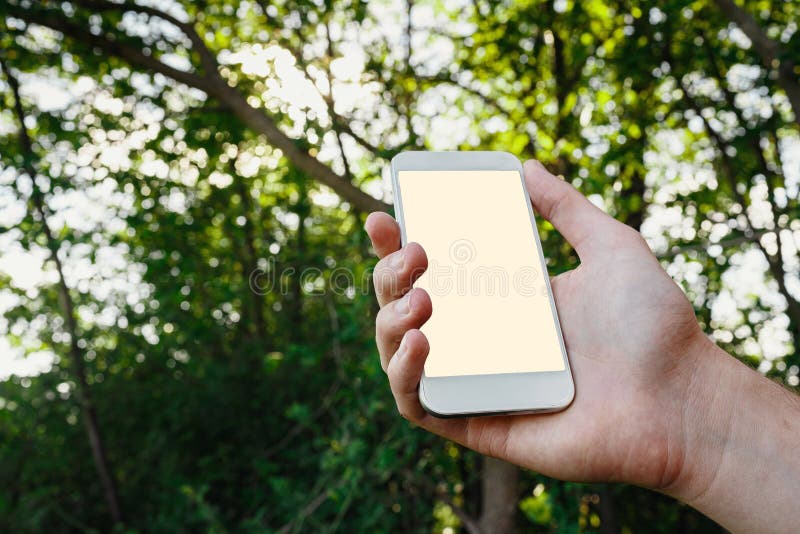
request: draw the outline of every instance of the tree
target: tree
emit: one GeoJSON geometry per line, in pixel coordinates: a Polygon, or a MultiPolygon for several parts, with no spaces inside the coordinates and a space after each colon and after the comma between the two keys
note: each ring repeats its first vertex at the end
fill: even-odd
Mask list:
{"type": "MultiPolygon", "coordinates": [[[[4,221],[3,241],[24,257],[63,263],[30,287],[2,276],[0,286],[10,300],[1,325],[18,351],[59,355],[49,371],[0,383],[0,478],[0,522],[9,529],[106,528],[118,520],[113,497],[131,529],[300,530],[304,529],[413,530],[461,526],[468,531],[569,528],[694,530],[710,526],[702,517],[667,499],[636,488],[559,483],[474,454],[409,427],[397,418],[371,343],[373,304],[369,295],[370,253],[360,226],[367,211],[389,209],[379,178],[390,157],[403,149],[497,149],[540,159],[621,220],[641,230],[695,304],[699,317],[718,343],[780,381],[797,387],[798,365],[794,340],[798,334],[796,162],[790,157],[798,142],[796,4],[788,2],[742,7],[732,2],[669,2],[658,7],[634,1],[468,3],[446,7],[438,3],[180,2],[161,4],[99,0],[31,3],[13,0],[0,5],[5,111],[0,116],[2,198],[29,209],[4,221]],[[64,87],[60,105],[37,97],[37,86],[64,87]],[[751,263],[762,280],[748,286],[736,278],[751,263]],[[91,198],[91,211],[70,215],[78,198],[91,198]],[[78,418],[88,429],[84,436],[73,430],[78,418]]],[[[552,275],[575,266],[577,258],[548,224],[540,228],[552,275]]]]}
{"type": "Polygon", "coordinates": [[[65,280],[63,265],[59,256],[59,242],[48,225],[48,210],[45,204],[44,196],[37,185],[37,174],[34,164],[36,157],[25,123],[26,116],[19,91],[19,83],[4,60],[0,57],[0,66],[5,74],[13,96],[13,110],[19,125],[19,133],[20,153],[22,157],[21,168],[29,181],[30,189],[30,207],[33,211],[26,216],[38,222],[57,275],[58,298],[61,316],[69,339],[69,359],[71,363],[72,377],[76,384],[76,394],[98,476],[114,523],[120,522],[122,517],[117,494],[116,483],[110,471],[103,438],[99,426],[85,367],[84,354],[80,346],[81,340],[75,317],[75,307],[72,296],[65,280]]]}

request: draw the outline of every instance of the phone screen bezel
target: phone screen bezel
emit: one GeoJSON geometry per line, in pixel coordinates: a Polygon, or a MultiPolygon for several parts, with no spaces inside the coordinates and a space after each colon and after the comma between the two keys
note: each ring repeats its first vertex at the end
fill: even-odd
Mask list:
{"type": "MultiPolygon", "coordinates": [[[[421,402],[427,411],[439,417],[457,417],[469,415],[485,415],[524,412],[528,413],[558,411],[568,406],[574,398],[574,384],[555,303],[550,285],[549,276],[544,276],[565,369],[559,371],[514,373],[436,377],[422,376],[419,395],[421,402]]],[[[394,199],[395,216],[400,227],[402,244],[407,243],[402,204],[402,193],[398,177],[400,171],[427,171],[482,170],[505,171],[509,170],[518,172],[526,197],[519,200],[526,202],[535,238],[541,270],[546,273],[547,269],[528,189],[525,183],[522,164],[519,159],[507,152],[490,151],[434,152],[412,151],[398,154],[391,160],[391,176],[394,199]]]]}

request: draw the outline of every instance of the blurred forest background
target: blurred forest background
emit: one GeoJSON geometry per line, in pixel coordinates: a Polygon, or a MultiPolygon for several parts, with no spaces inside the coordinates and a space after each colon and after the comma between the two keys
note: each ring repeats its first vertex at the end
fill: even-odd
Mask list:
{"type": "MultiPolygon", "coordinates": [[[[496,149],[539,159],[616,217],[639,230],[693,303],[704,328],[720,346],[793,390],[798,386],[800,311],[798,188],[800,184],[800,2],[792,1],[672,0],[656,3],[627,0],[357,2],[4,0],[0,2],[0,493],[0,531],[61,531],[366,532],[711,531],[720,528],[680,503],[646,490],[620,485],[563,483],[489,460],[415,428],[398,417],[373,344],[374,300],[365,281],[374,262],[362,224],[370,210],[391,210],[385,170],[390,157],[405,149],[496,149]]],[[[578,258],[550,226],[540,225],[552,275],[574,267],[578,258]]]]}

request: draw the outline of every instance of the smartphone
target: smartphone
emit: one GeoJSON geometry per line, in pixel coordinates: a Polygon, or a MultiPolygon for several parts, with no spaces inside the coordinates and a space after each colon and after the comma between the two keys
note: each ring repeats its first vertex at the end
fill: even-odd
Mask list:
{"type": "Polygon", "coordinates": [[[530,199],[537,192],[527,190],[520,161],[510,153],[490,151],[459,152],[404,152],[392,158],[391,167],[395,214],[401,229],[402,243],[418,242],[428,255],[428,270],[414,283],[428,292],[432,301],[433,315],[421,329],[431,344],[419,390],[419,398],[426,411],[437,417],[453,417],[561,411],[574,399],[574,386],[530,199]]]}

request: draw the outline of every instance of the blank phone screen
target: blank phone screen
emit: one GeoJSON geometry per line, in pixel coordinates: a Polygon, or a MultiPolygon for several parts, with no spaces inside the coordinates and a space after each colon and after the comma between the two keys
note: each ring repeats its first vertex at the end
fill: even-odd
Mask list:
{"type": "Polygon", "coordinates": [[[433,377],[560,371],[565,368],[556,322],[546,284],[546,267],[542,265],[528,206],[528,198],[519,172],[515,171],[398,171],[398,183],[407,242],[418,242],[427,252],[429,268],[414,284],[430,293],[434,312],[422,329],[430,342],[430,352],[425,365],[426,376],[433,377]]]}

